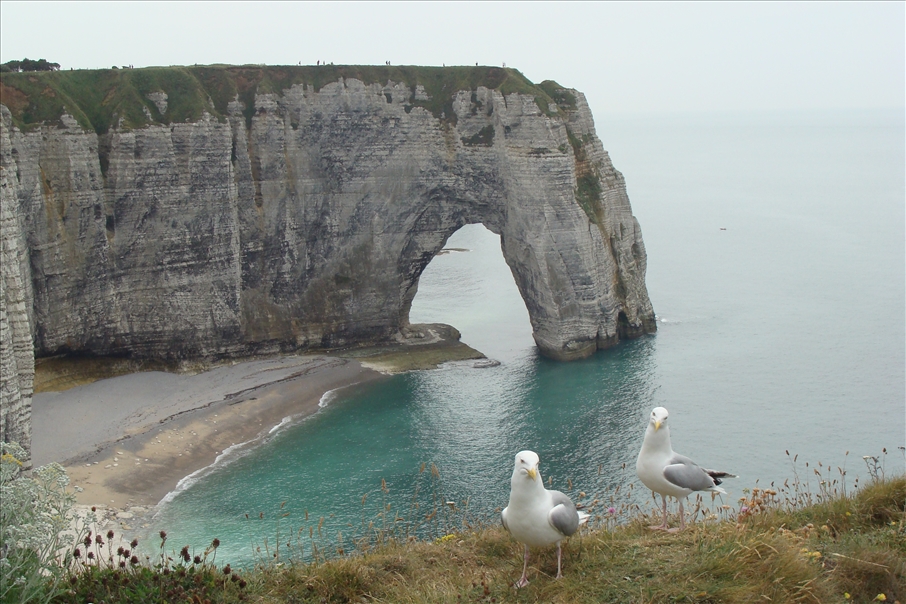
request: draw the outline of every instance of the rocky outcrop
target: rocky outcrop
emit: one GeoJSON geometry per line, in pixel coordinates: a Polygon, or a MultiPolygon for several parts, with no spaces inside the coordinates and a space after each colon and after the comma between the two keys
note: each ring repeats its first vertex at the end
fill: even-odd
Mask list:
{"type": "MultiPolygon", "coordinates": [[[[67,87],[59,119],[29,124],[27,80],[4,77],[4,96],[16,110],[2,113],[4,217],[13,208],[27,260],[18,264],[19,287],[30,314],[36,356],[65,352],[168,358],[230,355],[384,342],[405,331],[419,276],[450,235],[465,224],[481,223],[501,237],[502,251],[528,309],[540,352],[558,359],[580,358],[625,338],[655,331],[654,315],[645,286],[646,255],[638,222],[633,217],[623,180],[596,135],[583,94],[553,85],[508,91],[509,84],[479,84],[458,90],[385,78],[381,84],[342,75],[325,82],[243,87],[249,76],[237,69],[220,72],[182,70],[179,77],[194,78],[202,100],[197,118],[179,121],[188,84],[174,90],[146,76],[134,100],[141,111],[113,113],[106,128],[99,126],[101,107],[86,107],[67,87]],[[215,74],[233,94],[211,85],[215,74]]],[[[143,70],[134,70],[103,98],[118,98],[129,76],[138,83],[143,70]]],[[[10,271],[4,246],[4,279],[10,316],[10,271]]],[[[497,69],[509,83],[519,73],[497,69]]]]}

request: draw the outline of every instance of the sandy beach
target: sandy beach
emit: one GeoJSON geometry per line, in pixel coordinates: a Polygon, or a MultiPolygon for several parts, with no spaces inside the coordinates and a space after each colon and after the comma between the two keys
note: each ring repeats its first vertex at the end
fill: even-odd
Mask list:
{"type": "MultiPolygon", "coordinates": [[[[485,359],[481,353],[460,342],[457,330],[441,324],[411,326],[409,338],[379,347],[350,350],[337,355],[296,354],[232,361],[190,372],[143,371],[92,381],[77,361],[39,368],[41,383],[80,383],[34,394],[32,404],[32,462],[35,467],[56,461],[65,467],[82,512],[96,505],[102,528],[112,522],[127,530],[140,522],[185,477],[214,463],[223,450],[246,442],[250,446],[287,418],[298,420],[317,412],[323,395],[332,390],[384,378],[387,373],[435,367],[446,361],[485,359]]],[[[92,362],[91,374],[99,363],[92,362]]]]}
{"type": "Polygon", "coordinates": [[[119,515],[132,508],[152,508],[186,476],[213,463],[227,447],[256,440],[287,417],[301,418],[317,411],[322,396],[330,390],[381,378],[381,373],[365,367],[356,360],[325,356],[295,355],[269,359],[245,361],[218,367],[193,375],[150,371],[111,378],[59,392],[39,393],[33,397],[33,463],[37,466],[56,461],[65,467],[80,504],[111,508],[119,515]]]}

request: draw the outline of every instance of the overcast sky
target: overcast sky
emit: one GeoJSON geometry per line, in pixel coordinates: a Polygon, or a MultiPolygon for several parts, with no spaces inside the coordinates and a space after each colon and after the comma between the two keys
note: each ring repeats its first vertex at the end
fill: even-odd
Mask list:
{"type": "Polygon", "coordinates": [[[0,7],[0,62],[26,58],[58,62],[64,69],[228,63],[313,64],[318,60],[346,64],[497,65],[516,68],[534,82],[550,79],[585,92],[596,117],[603,113],[903,107],[906,48],[906,6],[905,2],[799,3],[378,2],[295,3],[291,2],[21,2],[2,0],[0,7]]]}

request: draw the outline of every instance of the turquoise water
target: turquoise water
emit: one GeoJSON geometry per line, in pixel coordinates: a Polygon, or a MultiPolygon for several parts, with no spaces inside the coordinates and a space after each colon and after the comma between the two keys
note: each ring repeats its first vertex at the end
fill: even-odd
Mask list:
{"type": "MultiPolygon", "coordinates": [[[[847,469],[847,483],[866,474],[862,455],[883,455],[888,473],[904,471],[901,447],[906,439],[906,305],[904,253],[904,127],[902,112],[787,114],[703,116],[685,115],[624,119],[598,118],[598,134],[627,181],[635,215],[641,223],[649,259],[648,284],[660,331],[575,363],[555,363],[537,356],[526,311],[499,250],[499,239],[478,224],[462,228],[446,246],[467,249],[436,256],[423,275],[411,314],[412,322],[446,322],[460,329],[463,340],[502,364],[478,370],[469,363],[452,363],[438,370],[389,377],[372,385],[339,390],[320,413],[274,434],[267,443],[222,465],[162,506],[153,526],[168,530],[170,544],[203,547],[216,536],[222,543],[217,560],[247,563],[286,541],[310,554],[312,541],[326,547],[366,533],[369,521],[385,527],[396,517],[420,519],[439,502],[452,501],[458,513],[438,516],[414,530],[423,537],[435,534],[462,520],[491,519],[506,502],[514,453],[528,447],[540,453],[542,474],[561,490],[592,494],[635,482],[634,463],[649,409],[660,404],[670,410],[674,448],[704,464],[742,475],[728,484],[732,505],[745,487],[807,476],[804,461],[834,468],[823,476],[839,478],[838,467],[847,469]],[[784,451],[800,455],[795,467],[784,451]]],[[[637,485],[636,503],[651,505],[637,485]]]]}

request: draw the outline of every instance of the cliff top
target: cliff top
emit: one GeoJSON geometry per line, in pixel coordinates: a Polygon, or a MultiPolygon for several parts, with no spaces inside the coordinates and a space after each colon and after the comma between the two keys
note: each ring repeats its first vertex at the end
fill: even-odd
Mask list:
{"type": "Polygon", "coordinates": [[[42,124],[60,124],[63,114],[71,114],[83,128],[103,134],[117,121],[122,119],[121,128],[138,128],[151,124],[165,124],[199,120],[205,111],[221,119],[226,116],[228,103],[238,98],[243,104],[247,120],[251,119],[254,109],[254,95],[262,93],[281,93],[295,85],[304,84],[317,90],[340,79],[357,79],[367,84],[403,83],[413,90],[411,105],[427,108],[437,117],[456,120],[451,101],[453,93],[462,90],[475,90],[481,86],[506,94],[519,93],[534,96],[540,109],[551,115],[551,103],[557,104],[558,112],[575,108],[576,97],[551,80],[535,85],[515,69],[484,66],[462,66],[452,67],[323,65],[319,66],[198,65],[186,66],[9,73],[0,74],[0,102],[9,108],[14,124],[21,129],[30,130],[42,124]],[[166,110],[162,113],[154,99],[161,91],[167,95],[166,110]],[[429,100],[416,100],[414,92],[418,85],[424,87],[429,100]]]}

